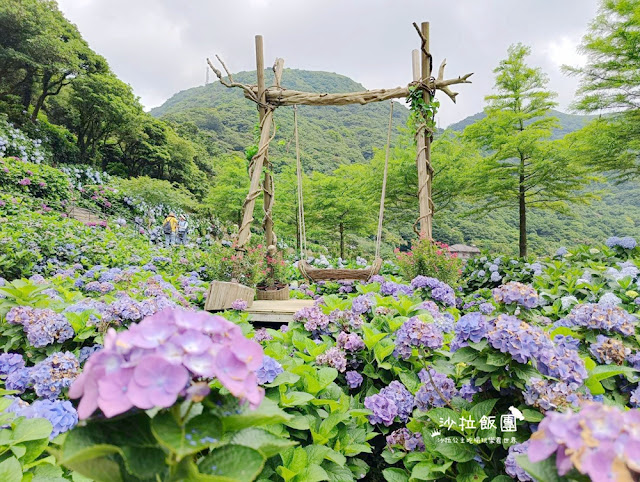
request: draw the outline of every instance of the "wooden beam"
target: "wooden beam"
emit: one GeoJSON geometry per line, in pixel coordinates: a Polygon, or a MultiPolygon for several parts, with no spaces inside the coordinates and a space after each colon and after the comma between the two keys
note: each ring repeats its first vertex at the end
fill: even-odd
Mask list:
{"type": "Polygon", "coordinates": [[[265,159],[269,143],[272,138],[270,132],[273,121],[273,110],[268,109],[263,119],[261,126],[261,134],[258,147],[258,151],[251,161],[252,163],[250,170],[251,179],[249,192],[243,206],[243,219],[237,237],[236,244],[236,248],[240,249],[244,247],[249,237],[251,224],[254,219],[253,215],[256,199],[262,190],[260,184],[265,159]]]}
{"type": "MultiPolygon", "coordinates": [[[[432,185],[433,169],[431,165],[431,147],[432,133],[426,129],[422,133],[425,139],[424,160],[427,175],[426,182],[426,188],[419,191],[420,201],[421,205],[427,203],[427,210],[426,217],[421,218],[420,229],[420,234],[427,237],[428,239],[432,239],[432,218],[433,214],[432,191],[432,185]]],[[[424,82],[428,82],[432,75],[432,56],[430,55],[429,22],[422,22],[421,26],[422,40],[423,44],[421,50],[421,68],[422,78],[424,82]]],[[[425,101],[430,103],[433,98],[429,91],[425,90],[423,92],[425,101]]]]}
{"type": "MultiPolygon", "coordinates": [[[[268,143],[264,149],[263,162],[263,166],[260,167],[260,173],[264,168],[263,195],[263,202],[264,216],[262,225],[265,232],[266,242],[267,246],[274,244],[274,240],[272,210],[274,198],[273,183],[273,179],[270,172],[270,166],[268,158],[268,143]]],[[[257,82],[257,97],[259,101],[258,107],[261,129],[269,132],[271,128],[271,123],[267,124],[263,122],[267,111],[266,106],[266,94],[263,38],[260,34],[255,36],[256,60],[257,82]]]]}
{"type": "MultiPolygon", "coordinates": [[[[271,87],[266,90],[266,99],[267,103],[275,107],[282,106],[305,105],[315,105],[319,106],[334,105],[365,104],[406,97],[409,95],[409,86],[390,89],[379,89],[347,93],[313,93],[296,91],[275,87],[271,87]]],[[[254,85],[253,92],[257,94],[258,90],[254,85]]],[[[251,99],[249,94],[245,91],[245,97],[251,99]]]]}
{"type": "MultiPolygon", "coordinates": [[[[416,161],[418,176],[418,190],[419,212],[418,225],[419,223],[419,233],[423,235],[423,227],[426,231],[425,221],[429,216],[429,204],[426,194],[428,191],[428,179],[426,153],[426,137],[424,134],[424,129],[420,129],[416,134],[417,154],[416,161]]],[[[420,81],[421,76],[420,59],[420,51],[416,49],[412,51],[413,81],[420,81]]]]}

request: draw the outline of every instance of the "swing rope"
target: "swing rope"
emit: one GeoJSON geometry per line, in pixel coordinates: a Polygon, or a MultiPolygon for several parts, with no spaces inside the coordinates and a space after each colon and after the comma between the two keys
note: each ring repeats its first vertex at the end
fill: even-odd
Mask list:
{"type": "MultiPolygon", "coordinates": [[[[297,105],[294,105],[294,133],[296,153],[297,169],[297,188],[298,210],[299,227],[300,249],[300,259],[304,261],[307,248],[306,229],[304,214],[304,203],[302,185],[302,168],[300,156],[297,114],[297,105]]],[[[375,252],[375,260],[371,267],[373,271],[379,263],[382,237],[382,230],[384,214],[388,169],[393,116],[393,101],[391,101],[390,106],[387,139],[385,154],[385,161],[383,175],[380,203],[375,252]]]]}

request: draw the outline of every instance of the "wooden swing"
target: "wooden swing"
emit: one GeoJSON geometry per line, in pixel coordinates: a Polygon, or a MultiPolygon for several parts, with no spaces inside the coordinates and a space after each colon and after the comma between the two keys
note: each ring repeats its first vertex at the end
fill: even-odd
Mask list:
{"type": "Polygon", "coordinates": [[[305,224],[302,182],[302,169],[300,157],[297,116],[297,106],[294,105],[294,133],[296,150],[297,174],[298,214],[299,219],[300,259],[298,263],[298,268],[303,277],[312,282],[334,280],[367,281],[373,276],[379,273],[383,263],[380,253],[387,179],[393,114],[393,101],[390,101],[388,131],[385,155],[385,160],[377,229],[375,257],[370,267],[364,269],[326,268],[315,268],[308,264],[306,260],[306,228],[305,224]]]}

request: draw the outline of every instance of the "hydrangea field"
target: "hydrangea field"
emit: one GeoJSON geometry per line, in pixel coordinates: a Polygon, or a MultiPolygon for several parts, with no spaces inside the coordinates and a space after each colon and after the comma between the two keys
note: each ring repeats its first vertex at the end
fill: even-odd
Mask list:
{"type": "MultiPolygon", "coordinates": [[[[240,301],[229,311],[212,315],[201,310],[209,280],[215,277],[227,248],[216,243],[207,248],[165,250],[148,243],[149,239],[127,225],[86,226],[50,210],[34,210],[29,201],[7,196],[2,203],[0,306],[0,377],[3,382],[1,480],[100,480],[339,481],[360,480],[557,481],[561,480],[634,481],[640,475],[640,345],[638,335],[640,251],[633,238],[611,238],[603,245],[559,250],[555,256],[535,260],[483,257],[471,260],[454,286],[425,275],[403,280],[393,263],[368,283],[330,282],[313,286],[296,279],[294,267],[289,270],[295,297],[317,299],[314,306],[299,311],[290,325],[253,327],[240,301]]],[[[332,263],[322,256],[315,264],[332,263]]]]}
{"type": "MultiPolygon", "coordinates": [[[[124,219],[127,208],[162,213],[166,207],[143,204],[109,186],[110,178],[92,169],[61,168],[6,158],[0,160],[0,184],[8,191],[0,195],[0,378],[2,382],[0,480],[39,481],[340,481],[362,480],[400,482],[431,480],[482,481],[637,481],[640,475],[640,341],[637,316],[640,311],[640,248],[633,237],[611,237],[602,245],[559,249],[555,255],[535,260],[485,256],[470,260],[463,269],[442,244],[419,259],[436,260],[428,269],[441,270],[441,277],[425,276],[414,260],[421,245],[386,262],[381,273],[365,284],[342,281],[310,284],[300,278],[292,256],[286,270],[294,298],[316,299],[314,305],[300,310],[288,326],[253,326],[240,299],[228,311],[212,314],[202,311],[210,280],[228,278],[241,265],[250,284],[260,278],[262,246],[254,243],[239,266],[234,249],[211,236],[188,247],[163,248],[137,223],[124,219]],[[104,222],[84,224],[65,216],[64,207],[81,189],[92,193],[89,202],[121,206],[114,212],[104,211],[104,222]]],[[[333,260],[320,255],[307,261],[318,267],[364,267],[368,260],[333,260]]]]}

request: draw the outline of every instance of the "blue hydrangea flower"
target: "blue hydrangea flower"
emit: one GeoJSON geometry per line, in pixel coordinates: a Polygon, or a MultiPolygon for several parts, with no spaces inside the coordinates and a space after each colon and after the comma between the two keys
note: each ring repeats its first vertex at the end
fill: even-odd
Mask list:
{"type": "Polygon", "coordinates": [[[433,323],[426,323],[422,321],[417,317],[412,317],[405,321],[404,323],[396,333],[396,347],[394,351],[394,355],[401,358],[406,359],[410,357],[412,352],[412,347],[420,347],[432,349],[437,349],[442,347],[443,343],[443,335],[441,330],[433,323]]]}
{"type": "Polygon", "coordinates": [[[444,407],[457,393],[454,382],[444,374],[441,374],[430,368],[428,373],[424,368],[419,373],[419,377],[423,384],[415,395],[415,402],[418,409],[423,411],[427,411],[433,407],[444,407]],[[439,395],[441,394],[447,399],[445,400],[439,395]]]}
{"type": "Polygon", "coordinates": [[[455,333],[455,338],[451,341],[450,346],[451,351],[455,351],[460,348],[468,345],[468,341],[478,342],[487,336],[488,328],[489,328],[486,322],[486,318],[481,312],[473,312],[462,316],[455,325],[454,329],[455,333]]]}
{"type": "Polygon", "coordinates": [[[266,355],[264,355],[262,364],[256,373],[258,379],[258,383],[262,385],[263,384],[272,383],[278,375],[284,371],[280,363],[279,363],[274,359],[266,355]]]}
{"type": "Polygon", "coordinates": [[[31,377],[36,394],[40,397],[51,399],[57,398],[61,393],[64,388],[68,388],[79,374],[80,370],[79,363],[75,356],[70,352],[58,352],[51,355],[44,360],[35,365],[31,370],[31,377]]]}
{"type": "Polygon", "coordinates": [[[15,371],[25,367],[25,362],[21,354],[15,353],[4,353],[0,355],[0,376],[6,376],[10,374],[15,371]]]}
{"type": "Polygon", "coordinates": [[[53,429],[50,438],[51,440],[60,434],[69,431],[78,424],[78,416],[76,411],[71,402],[67,400],[63,401],[57,400],[37,400],[29,406],[17,412],[17,415],[29,418],[44,418],[51,422],[53,429]]]}
{"type": "Polygon", "coordinates": [[[529,441],[523,443],[510,446],[508,450],[508,454],[505,460],[505,472],[512,478],[521,482],[532,482],[535,480],[529,476],[526,471],[517,464],[516,455],[526,454],[528,449],[529,441]]]}

